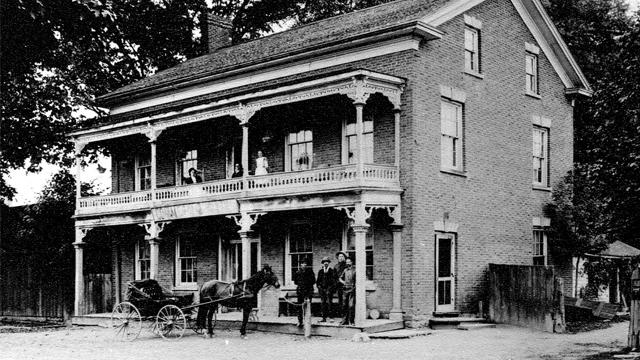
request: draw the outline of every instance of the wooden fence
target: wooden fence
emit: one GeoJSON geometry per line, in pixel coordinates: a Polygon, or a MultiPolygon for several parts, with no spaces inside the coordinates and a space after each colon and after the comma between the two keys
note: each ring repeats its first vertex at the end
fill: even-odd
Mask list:
{"type": "Polygon", "coordinates": [[[556,277],[553,268],[542,266],[508,265],[495,264],[489,264],[489,285],[490,289],[489,316],[493,322],[517,325],[550,332],[563,332],[565,327],[563,286],[562,279],[556,277]]]}
{"type": "MultiPolygon", "coordinates": [[[[10,267],[6,266],[0,275],[0,317],[6,317],[37,320],[45,320],[60,321],[69,317],[73,311],[73,279],[45,277],[35,275],[32,266],[10,267]]],[[[110,312],[112,308],[111,274],[87,274],[85,278],[85,294],[84,313],[95,313],[110,312]]]]}

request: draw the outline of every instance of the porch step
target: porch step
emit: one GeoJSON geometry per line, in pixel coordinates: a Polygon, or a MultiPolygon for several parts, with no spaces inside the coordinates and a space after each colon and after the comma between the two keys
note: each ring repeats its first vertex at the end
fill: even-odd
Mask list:
{"type": "Polygon", "coordinates": [[[456,328],[459,330],[477,330],[489,328],[495,328],[497,324],[491,323],[462,323],[456,328]]]}
{"type": "Polygon", "coordinates": [[[443,318],[449,318],[458,317],[460,316],[460,312],[458,311],[446,311],[448,312],[439,311],[441,312],[435,311],[434,310],[433,315],[434,317],[443,318]]]}
{"type": "Polygon", "coordinates": [[[486,323],[486,320],[484,318],[472,317],[434,317],[429,320],[429,327],[436,330],[439,329],[453,329],[457,328],[462,324],[475,324],[486,323]]]}
{"type": "MultiPolygon", "coordinates": [[[[340,319],[336,319],[326,323],[319,323],[319,318],[313,318],[312,323],[311,332],[312,336],[320,336],[333,337],[343,339],[352,339],[355,334],[365,332],[369,334],[389,332],[395,330],[404,329],[404,322],[383,319],[377,320],[367,320],[364,326],[359,327],[353,326],[339,326],[340,319]]],[[[260,322],[248,322],[247,329],[251,331],[271,332],[287,334],[304,335],[304,329],[297,327],[297,317],[260,317],[260,322]]],[[[72,321],[73,325],[111,327],[110,313],[103,314],[93,314],[81,316],[73,316],[72,321]]],[[[241,314],[229,313],[231,314],[219,314],[217,318],[214,331],[222,329],[239,329],[241,325],[241,314]]],[[[144,320],[143,329],[151,327],[153,322],[144,320]]]]}
{"type": "Polygon", "coordinates": [[[368,336],[372,339],[401,339],[410,338],[418,336],[424,336],[429,335],[433,332],[429,331],[410,329],[401,329],[399,330],[395,330],[376,333],[371,334],[368,336]]]}

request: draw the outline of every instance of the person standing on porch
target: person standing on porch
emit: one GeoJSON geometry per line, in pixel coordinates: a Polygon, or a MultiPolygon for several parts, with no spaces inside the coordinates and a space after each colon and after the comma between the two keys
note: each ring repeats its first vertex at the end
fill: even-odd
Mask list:
{"type": "Polygon", "coordinates": [[[352,261],[350,258],[346,258],[346,267],[338,281],[344,286],[344,290],[343,290],[345,298],[344,297],[345,304],[344,311],[344,318],[340,325],[354,325],[355,313],[355,289],[356,273],[355,269],[352,265],[352,261]]]}
{"type": "Polygon", "coordinates": [[[346,253],[340,251],[336,253],[336,257],[338,261],[334,267],[334,271],[336,288],[337,300],[338,302],[336,307],[335,316],[338,317],[342,317],[345,315],[341,312],[345,308],[343,293],[343,287],[342,283],[338,281],[346,267],[346,263],[345,261],[347,257],[346,253]]]}
{"type": "Polygon", "coordinates": [[[322,320],[319,322],[326,322],[327,318],[331,313],[333,294],[337,278],[334,272],[334,269],[329,267],[330,259],[326,256],[321,260],[322,268],[319,270],[316,283],[321,300],[322,320]]]}
{"type": "MultiPolygon", "coordinates": [[[[298,299],[298,304],[303,304],[305,299],[311,300],[313,298],[314,290],[314,285],[316,281],[315,276],[312,269],[308,267],[308,263],[307,259],[303,258],[300,261],[300,268],[296,273],[294,279],[294,283],[298,286],[296,291],[298,299]]],[[[304,306],[301,306],[298,315],[298,327],[303,327],[303,310],[304,306]]]]}
{"type": "Polygon", "coordinates": [[[257,158],[255,159],[255,163],[256,165],[254,175],[265,175],[268,173],[268,169],[269,167],[267,158],[263,156],[263,155],[262,151],[258,151],[257,154],[257,158]]]}

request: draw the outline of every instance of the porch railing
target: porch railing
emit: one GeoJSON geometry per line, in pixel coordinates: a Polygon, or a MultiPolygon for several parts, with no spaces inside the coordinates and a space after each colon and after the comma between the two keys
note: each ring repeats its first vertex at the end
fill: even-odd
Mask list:
{"type": "Polygon", "coordinates": [[[216,198],[250,196],[276,194],[281,194],[292,192],[327,190],[349,187],[365,186],[370,187],[397,187],[399,183],[399,173],[397,167],[388,165],[366,164],[363,168],[363,173],[361,179],[358,174],[356,165],[347,165],[314,169],[302,171],[287,172],[248,177],[245,190],[243,178],[238,178],[212,181],[198,184],[161,188],[157,189],[153,192],[149,190],[114,194],[102,196],[79,198],[76,211],[80,214],[100,213],[116,210],[124,211],[160,205],[164,202],[170,202],[195,198],[210,198],[215,201],[216,198]]]}

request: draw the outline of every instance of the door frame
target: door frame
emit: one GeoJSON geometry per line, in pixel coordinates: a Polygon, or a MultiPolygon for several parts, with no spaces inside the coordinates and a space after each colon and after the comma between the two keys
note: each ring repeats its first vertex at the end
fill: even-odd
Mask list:
{"type": "MultiPolygon", "coordinates": [[[[223,239],[222,235],[218,235],[218,279],[224,281],[229,281],[242,280],[240,279],[231,280],[227,279],[223,279],[223,267],[227,267],[225,256],[222,254],[227,250],[223,248],[223,241],[227,239],[223,239]]],[[[251,247],[251,244],[257,244],[257,261],[256,266],[258,271],[262,268],[262,263],[261,236],[249,238],[249,242],[251,247]]],[[[241,244],[241,239],[228,239],[230,245],[231,244],[241,244]]],[[[242,257],[241,249],[240,252],[237,256],[242,257]]]]}
{"type": "Polygon", "coordinates": [[[434,305],[436,312],[450,312],[455,311],[456,303],[455,304],[456,282],[456,234],[454,233],[437,232],[435,236],[435,262],[434,260],[435,268],[435,290],[434,305]],[[450,250],[451,275],[447,277],[439,277],[439,239],[451,239],[451,245],[450,250]],[[450,303],[443,305],[438,304],[439,293],[438,290],[440,281],[450,281],[451,285],[450,296],[450,303]]]}

